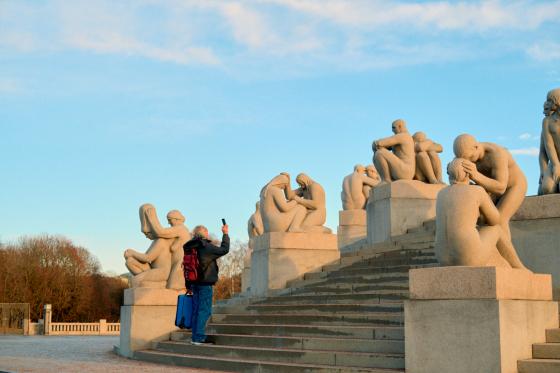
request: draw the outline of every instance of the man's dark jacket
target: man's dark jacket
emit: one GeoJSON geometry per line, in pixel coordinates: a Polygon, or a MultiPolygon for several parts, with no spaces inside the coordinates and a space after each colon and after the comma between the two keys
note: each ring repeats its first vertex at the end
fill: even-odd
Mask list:
{"type": "Polygon", "coordinates": [[[221,244],[219,247],[212,244],[210,240],[202,238],[194,238],[187,242],[183,247],[184,251],[195,248],[198,252],[198,255],[200,268],[200,272],[198,274],[198,280],[193,284],[202,285],[214,285],[218,280],[218,275],[219,269],[216,260],[229,252],[230,240],[228,235],[224,233],[221,244]]]}

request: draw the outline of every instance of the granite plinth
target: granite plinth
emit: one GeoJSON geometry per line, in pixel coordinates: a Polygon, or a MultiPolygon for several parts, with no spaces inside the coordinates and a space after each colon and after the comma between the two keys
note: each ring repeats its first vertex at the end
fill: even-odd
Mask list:
{"type": "Polygon", "coordinates": [[[450,372],[459,373],[485,372],[500,373],[517,373],[517,360],[531,358],[533,343],[545,342],[545,329],[558,328],[558,304],[551,300],[551,278],[546,275],[536,275],[513,269],[486,267],[444,267],[413,270],[410,275],[411,300],[405,301],[405,355],[407,372],[416,373],[450,372]]]}
{"type": "Polygon", "coordinates": [[[446,186],[442,184],[429,184],[414,180],[399,180],[394,182],[381,185],[372,190],[366,207],[367,215],[367,244],[374,244],[389,241],[391,237],[406,233],[408,229],[419,227],[426,221],[434,219],[436,215],[436,201],[439,191],[446,186]]]}
{"type": "Polygon", "coordinates": [[[304,273],[312,271],[336,260],[341,256],[337,246],[337,236],[333,234],[321,233],[296,233],[270,232],[254,238],[254,246],[251,261],[251,294],[257,296],[266,296],[270,290],[284,288],[287,282],[301,277],[304,273]]]}
{"type": "Polygon", "coordinates": [[[352,251],[356,247],[355,243],[366,238],[367,234],[367,214],[365,209],[355,209],[353,210],[347,210],[339,211],[339,225],[337,229],[338,246],[341,253],[352,251]]]}

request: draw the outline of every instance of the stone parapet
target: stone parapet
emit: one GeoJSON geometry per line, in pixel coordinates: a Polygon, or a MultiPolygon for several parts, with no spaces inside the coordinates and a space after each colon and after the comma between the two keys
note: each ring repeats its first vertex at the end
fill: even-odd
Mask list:
{"type": "Polygon", "coordinates": [[[446,186],[442,184],[429,184],[414,180],[400,180],[379,186],[372,190],[371,194],[366,207],[367,215],[367,244],[374,244],[389,241],[391,237],[406,233],[408,229],[419,227],[426,221],[434,219],[436,215],[436,201],[438,192],[446,186]]]}
{"type": "Polygon", "coordinates": [[[251,294],[257,296],[266,296],[271,290],[284,288],[288,281],[300,278],[303,274],[317,269],[338,259],[340,255],[337,244],[337,236],[333,234],[319,233],[296,233],[270,232],[254,238],[254,245],[251,260],[251,294]]]}

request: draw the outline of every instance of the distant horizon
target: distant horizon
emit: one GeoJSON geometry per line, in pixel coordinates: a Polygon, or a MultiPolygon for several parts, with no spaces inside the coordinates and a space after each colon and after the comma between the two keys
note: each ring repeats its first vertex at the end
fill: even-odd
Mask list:
{"type": "Polygon", "coordinates": [[[444,165],[453,158],[452,143],[457,134],[470,133],[480,141],[495,142],[509,149],[529,180],[528,196],[536,194],[539,176],[538,156],[543,104],[549,90],[560,87],[559,1],[386,1],[382,2],[325,0],[212,1],[192,0],[160,3],[151,1],[72,1],[5,1],[0,4],[0,106],[2,194],[1,242],[12,241],[23,235],[61,234],[97,256],[104,272],[125,273],[123,253],[127,247],[146,252],[150,242],[140,231],[138,207],[152,202],[163,225],[167,211],[178,208],[185,216],[188,229],[202,223],[219,238],[222,217],[229,222],[232,240],[247,241],[247,222],[262,187],[279,172],[289,171],[295,188],[295,176],[302,171],[325,187],[327,198],[327,225],[336,233],[342,180],[357,163],[372,164],[371,141],[391,135],[391,122],[399,117],[407,121],[409,132],[422,131],[445,148],[441,158],[444,165]]]}

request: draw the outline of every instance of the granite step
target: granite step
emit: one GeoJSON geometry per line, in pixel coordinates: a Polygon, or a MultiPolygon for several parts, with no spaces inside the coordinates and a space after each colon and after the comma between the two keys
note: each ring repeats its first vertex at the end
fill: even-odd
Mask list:
{"type": "Polygon", "coordinates": [[[398,272],[380,273],[368,275],[362,275],[358,274],[356,275],[351,272],[339,277],[308,279],[293,280],[288,282],[288,286],[293,287],[304,287],[323,286],[331,284],[365,284],[399,282],[408,282],[408,271],[403,272],[398,272]]]}
{"type": "Polygon", "coordinates": [[[410,266],[408,265],[398,265],[394,266],[382,266],[360,267],[355,268],[351,267],[346,267],[346,268],[333,271],[311,272],[304,275],[303,279],[318,279],[322,278],[343,277],[350,275],[348,274],[357,275],[377,274],[384,273],[408,273],[410,266]]]}
{"type": "Polygon", "coordinates": [[[557,329],[550,329],[546,330],[546,340],[547,342],[556,343],[560,343],[560,328],[555,328],[557,329]]]}
{"type": "MultiPolygon", "coordinates": [[[[210,322],[207,327],[207,333],[226,334],[249,335],[270,335],[283,336],[306,337],[321,337],[373,339],[404,340],[404,328],[401,326],[384,326],[362,325],[329,325],[284,324],[226,323],[222,323],[210,322]]],[[[178,333],[187,333],[185,330],[178,333]]]]}
{"type": "Polygon", "coordinates": [[[340,366],[336,366],[321,364],[312,364],[290,363],[262,361],[258,359],[247,359],[216,357],[173,353],[151,350],[144,350],[135,353],[134,358],[145,361],[161,364],[207,369],[235,372],[264,372],[279,373],[327,372],[332,373],[355,372],[388,373],[404,373],[404,369],[383,369],[360,367],[340,366]]]}
{"type": "Polygon", "coordinates": [[[560,359],[560,343],[537,343],[533,345],[533,359],[560,359]]]}
{"type": "Polygon", "coordinates": [[[404,316],[402,312],[382,313],[376,313],[372,312],[363,314],[357,313],[345,313],[335,312],[331,313],[323,312],[325,313],[293,314],[215,314],[211,316],[211,322],[218,323],[233,323],[256,324],[294,324],[317,325],[393,325],[403,325],[404,321],[404,316]]]}
{"type": "Polygon", "coordinates": [[[518,373],[556,373],[560,372],[560,359],[529,359],[525,360],[518,361],[518,373]]]}
{"type": "MultiPolygon", "coordinates": [[[[360,352],[385,353],[404,353],[404,341],[400,340],[386,340],[364,339],[313,337],[281,336],[273,335],[258,335],[228,334],[208,333],[214,339],[217,345],[224,346],[237,346],[254,347],[277,348],[299,349],[306,350],[314,350],[360,352]]],[[[191,341],[191,334],[188,332],[176,332],[171,335],[171,341],[191,341]]]]}
{"type": "Polygon", "coordinates": [[[329,295],[310,295],[300,296],[296,295],[286,296],[269,297],[263,300],[253,303],[254,304],[337,304],[353,303],[366,304],[374,304],[392,302],[401,302],[406,299],[408,299],[409,294],[408,291],[382,290],[366,294],[351,294],[329,295]]]}
{"type": "Polygon", "coordinates": [[[193,345],[188,342],[165,341],[156,343],[156,349],[159,351],[181,354],[204,356],[215,358],[230,358],[291,363],[316,364],[335,366],[388,368],[393,369],[404,369],[404,355],[395,353],[381,353],[311,350],[236,346],[207,345],[199,346],[193,345]]]}
{"type": "Polygon", "coordinates": [[[394,290],[402,292],[403,291],[409,291],[408,281],[400,282],[390,282],[382,284],[362,285],[364,284],[352,284],[348,283],[344,284],[333,284],[326,286],[310,286],[298,288],[292,288],[285,290],[285,294],[299,295],[308,294],[320,295],[337,294],[365,294],[374,293],[380,291],[394,290]]]}
{"type": "Polygon", "coordinates": [[[344,304],[261,304],[222,306],[213,306],[213,314],[247,314],[254,315],[275,313],[280,314],[290,313],[293,314],[306,314],[311,313],[316,314],[317,312],[326,313],[336,313],[340,312],[349,314],[354,313],[379,312],[383,313],[398,312],[403,312],[404,308],[402,303],[356,304],[358,303],[348,303],[344,304]]]}

